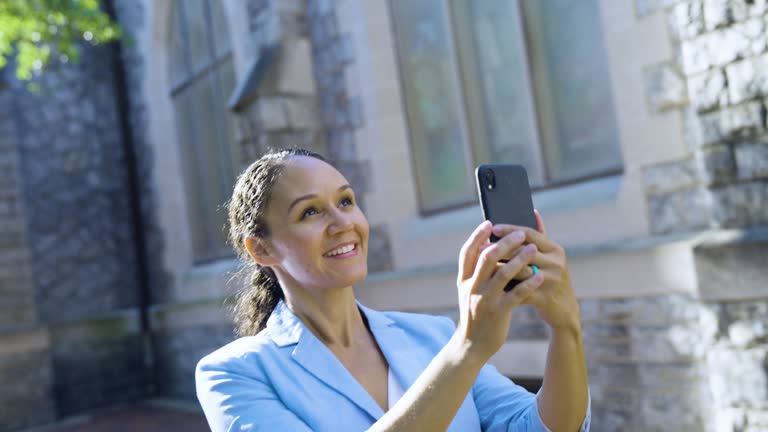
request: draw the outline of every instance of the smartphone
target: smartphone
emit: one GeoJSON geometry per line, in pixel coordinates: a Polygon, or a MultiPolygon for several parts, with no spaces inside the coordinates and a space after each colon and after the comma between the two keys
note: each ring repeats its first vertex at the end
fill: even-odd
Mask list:
{"type": "MultiPolygon", "coordinates": [[[[537,230],[537,223],[534,211],[530,186],[526,170],[522,165],[502,164],[486,164],[476,167],[476,182],[482,211],[484,219],[489,220],[494,224],[504,223],[529,227],[537,230]]],[[[492,241],[499,240],[492,237],[492,241]]]]}
{"type": "MultiPolygon", "coordinates": [[[[504,164],[484,164],[477,167],[475,172],[479,198],[484,219],[491,221],[494,225],[499,223],[523,226],[538,229],[532,201],[532,195],[526,169],[522,165],[504,164]]],[[[519,281],[513,279],[503,290],[510,291],[519,281]]],[[[497,241],[498,237],[491,235],[491,242],[497,241]]]]}

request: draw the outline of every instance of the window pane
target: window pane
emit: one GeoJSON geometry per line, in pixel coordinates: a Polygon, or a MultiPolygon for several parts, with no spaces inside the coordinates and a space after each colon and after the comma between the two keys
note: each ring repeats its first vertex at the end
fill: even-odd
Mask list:
{"type": "Polygon", "coordinates": [[[204,0],[183,0],[183,8],[186,14],[188,45],[190,49],[190,57],[191,65],[194,71],[198,71],[213,62],[208,38],[209,30],[206,19],[206,10],[204,0]]]}
{"type": "Polygon", "coordinates": [[[234,133],[236,126],[235,117],[234,113],[227,108],[227,100],[234,90],[236,83],[236,79],[233,62],[231,57],[217,68],[222,88],[219,105],[223,118],[223,133],[229,150],[231,167],[233,168],[232,185],[234,185],[234,175],[241,170],[240,166],[242,162],[240,159],[239,144],[235,142],[234,133]]]}
{"type": "Polygon", "coordinates": [[[199,152],[198,135],[196,131],[197,117],[194,109],[195,105],[192,88],[186,88],[185,90],[177,94],[173,99],[175,109],[176,125],[179,135],[180,152],[184,171],[184,183],[187,200],[191,234],[194,254],[196,258],[208,248],[207,231],[208,222],[205,198],[207,194],[197,180],[201,177],[198,160],[199,152]]]}
{"type": "Polygon", "coordinates": [[[532,185],[541,185],[543,181],[535,111],[528,73],[523,31],[516,0],[491,0],[477,1],[453,0],[452,5],[462,74],[470,122],[475,159],[479,163],[518,163],[526,167],[532,185]]]}
{"type": "Polygon", "coordinates": [[[614,113],[606,53],[603,38],[600,12],[596,0],[523,0],[531,51],[534,77],[545,153],[551,180],[565,180],[620,168],[621,157],[614,113]]]}
{"type": "Polygon", "coordinates": [[[209,4],[213,26],[211,32],[213,36],[213,40],[215,45],[216,57],[220,57],[229,52],[230,48],[230,42],[227,23],[222,5],[220,1],[212,1],[207,4],[209,4]]]}
{"type": "Polygon", "coordinates": [[[391,4],[395,23],[397,47],[399,58],[406,106],[416,167],[416,174],[423,208],[443,207],[465,202],[474,196],[470,165],[467,156],[467,148],[462,127],[462,110],[446,10],[443,0],[393,0],[391,4]]]}
{"type": "Polygon", "coordinates": [[[190,73],[187,66],[184,39],[185,41],[183,30],[181,9],[178,1],[174,3],[173,17],[171,27],[171,44],[170,63],[169,67],[171,84],[174,86],[178,84],[189,77],[190,73]]]}
{"type": "Polygon", "coordinates": [[[222,207],[232,190],[230,158],[222,152],[222,148],[229,149],[228,143],[223,142],[222,137],[218,133],[218,124],[223,121],[224,111],[220,107],[221,102],[216,99],[217,94],[214,87],[214,74],[209,74],[194,85],[195,101],[200,111],[199,125],[199,134],[201,141],[201,145],[204,178],[201,180],[208,183],[210,194],[207,199],[209,218],[213,223],[208,228],[211,232],[211,240],[210,251],[217,256],[225,247],[225,236],[223,232],[223,226],[226,221],[225,211],[222,207]]]}

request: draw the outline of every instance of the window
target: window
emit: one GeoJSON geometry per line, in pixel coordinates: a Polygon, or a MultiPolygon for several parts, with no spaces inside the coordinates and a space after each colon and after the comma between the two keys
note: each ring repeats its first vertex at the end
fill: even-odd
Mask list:
{"type": "Polygon", "coordinates": [[[526,167],[533,188],[541,188],[621,171],[621,158],[599,10],[597,0],[390,0],[417,182],[422,210],[428,212],[459,206],[475,202],[474,167],[481,163],[520,163],[526,167]]]}
{"type": "Polygon", "coordinates": [[[171,97],[174,105],[190,220],[194,257],[196,263],[232,255],[225,242],[227,217],[223,205],[231,194],[235,176],[233,168],[238,166],[238,157],[233,138],[234,120],[227,109],[226,101],[235,84],[235,76],[226,23],[220,1],[192,0],[174,1],[171,28],[170,82],[172,86],[171,97]]]}

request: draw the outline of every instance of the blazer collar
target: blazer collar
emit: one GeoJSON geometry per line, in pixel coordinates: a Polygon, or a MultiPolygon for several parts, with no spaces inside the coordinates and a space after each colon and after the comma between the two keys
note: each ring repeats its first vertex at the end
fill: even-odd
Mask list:
{"type": "MultiPolygon", "coordinates": [[[[385,413],[370,395],[338,359],[302,322],[287,306],[282,299],[276,307],[267,322],[268,333],[276,344],[283,347],[295,344],[291,357],[316,378],[348,399],[370,415],[375,421],[385,413]]],[[[357,302],[358,306],[368,320],[368,324],[396,379],[407,390],[431,361],[433,354],[428,353],[420,346],[394,321],[381,312],[368,308],[357,302]]]]}

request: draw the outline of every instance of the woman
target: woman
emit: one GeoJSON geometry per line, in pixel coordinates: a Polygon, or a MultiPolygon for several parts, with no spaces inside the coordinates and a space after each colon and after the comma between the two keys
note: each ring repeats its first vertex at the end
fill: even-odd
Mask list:
{"type": "Polygon", "coordinates": [[[293,149],[267,154],[247,168],[239,177],[229,204],[230,240],[243,260],[254,267],[251,286],[237,299],[236,321],[240,338],[200,360],[196,372],[197,394],[212,430],[303,431],[432,431],[573,431],[589,429],[587,377],[580,332],[579,309],[570,282],[563,249],[547,238],[539,215],[540,231],[485,222],[476,228],[460,251],[458,279],[460,319],[457,327],[447,318],[405,313],[373,311],[356,302],[352,287],[366,277],[369,225],[355,201],[354,193],[344,176],[315,153],[293,149]],[[543,385],[535,396],[485,364],[506,340],[513,309],[520,304],[533,304],[552,330],[543,385]],[[511,292],[502,289],[512,278],[522,280],[511,292]],[[501,238],[497,243],[488,242],[492,232],[501,238]],[[534,275],[532,264],[541,270],[534,275]]]}

